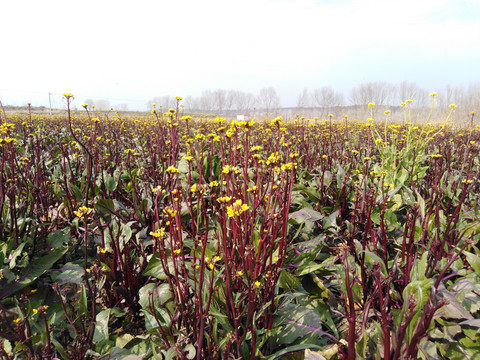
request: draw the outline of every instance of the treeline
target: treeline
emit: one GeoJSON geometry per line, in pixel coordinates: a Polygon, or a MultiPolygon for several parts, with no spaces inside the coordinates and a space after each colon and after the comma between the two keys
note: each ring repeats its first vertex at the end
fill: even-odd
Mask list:
{"type": "MultiPolygon", "coordinates": [[[[378,81],[376,82],[365,82],[351,89],[348,94],[341,93],[329,85],[314,89],[303,89],[297,96],[295,106],[286,107],[281,101],[276,89],[272,87],[262,88],[257,94],[236,90],[219,89],[215,90],[205,90],[199,97],[185,96],[182,102],[184,112],[210,114],[221,116],[229,116],[237,114],[243,114],[255,116],[267,116],[282,115],[293,116],[297,113],[306,117],[316,117],[325,118],[331,112],[337,117],[342,117],[344,113],[353,116],[363,117],[368,111],[368,103],[375,103],[377,114],[390,109],[392,116],[403,116],[403,109],[401,104],[409,100],[408,105],[412,116],[422,117],[430,111],[433,99],[435,103],[436,116],[443,116],[451,104],[457,104],[454,119],[469,119],[471,113],[480,110],[480,82],[472,83],[466,86],[446,86],[441,89],[425,89],[412,82],[405,81],[399,84],[378,81]],[[432,99],[433,92],[437,95],[432,99]]],[[[159,107],[166,109],[176,106],[175,94],[170,96],[166,95],[150,99],[147,104],[147,108],[151,108],[154,103],[159,107]]]]}

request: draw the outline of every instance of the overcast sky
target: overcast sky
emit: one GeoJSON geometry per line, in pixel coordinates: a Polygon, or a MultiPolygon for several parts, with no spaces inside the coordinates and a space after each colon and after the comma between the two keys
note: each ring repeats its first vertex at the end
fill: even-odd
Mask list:
{"type": "Polygon", "coordinates": [[[294,106],[299,93],[306,87],[311,90],[329,85],[347,96],[351,88],[366,81],[384,81],[397,84],[404,80],[414,82],[428,91],[438,91],[446,85],[461,86],[480,81],[480,0],[234,0],[155,0],[113,0],[62,1],[58,0],[3,0],[1,8],[0,100],[5,104],[48,105],[48,92],[56,98],[63,92],[73,92],[79,105],[87,98],[106,98],[111,104],[128,103],[130,109],[137,107],[143,109],[150,98],[163,95],[198,96],[206,89],[235,89],[257,93],[263,86],[274,86],[284,106],[294,106]]]}

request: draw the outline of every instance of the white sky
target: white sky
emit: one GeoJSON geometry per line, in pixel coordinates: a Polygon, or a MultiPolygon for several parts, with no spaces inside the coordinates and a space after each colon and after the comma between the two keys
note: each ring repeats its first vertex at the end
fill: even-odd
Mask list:
{"type": "Polygon", "coordinates": [[[280,96],[284,106],[294,106],[302,88],[314,89],[329,85],[347,96],[351,88],[365,81],[384,81],[397,84],[404,80],[414,82],[430,91],[438,91],[446,85],[461,86],[480,81],[480,0],[218,0],[136,0],[86,0],[82,1],[38,0],[3,0],[0,9],[1,54],[0,59],[0,99],[5,104],[48,105],[48,93],[73,92],[79,105],[87,98],[106,98],[113,105],[127,102],[130,108],[144,108],[149,99],[162,95],[198,96],[206,89],[235,89],[257,93],[263,86],[273,86],[280,96]]]}

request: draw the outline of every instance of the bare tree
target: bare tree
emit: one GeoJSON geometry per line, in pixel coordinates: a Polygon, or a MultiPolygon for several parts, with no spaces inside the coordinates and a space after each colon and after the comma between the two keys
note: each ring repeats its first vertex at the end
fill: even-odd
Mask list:
{"type": "Polygon", "coordinates": [[[397,95],[396,100],[398,104],[397,105],[408,100],[412,100],[412,107],[418,108],[422,108],[428,106],[428,91],[420,87],[416,84],[411,82],[403,81],[398,86],[397,95]]]}
{"type": "Polygon", "coordinates": [[[352,89],[350,96],[350,99],[353,105],[365,105],[369,103],[374,103],[377,105],[389,105],[395,96],[395,87],[389,83],[383,82],[377,81],[379,82],[370,82],[364,83],[352,89]]]}
{"type": "Polygon", "coordinates": [[[272,87],[265,87],[260,90],[258,97],[258,102],[260,107],[266,112],[266,116],[269,117],[271,112],[279,108],[280,104],[280,100],[277,94],[275,89],[272,87]]]}
{"type": "Polygon", "coordinates": [[[204,90],[201,95],[199,101],[199,107],[202,113],[208,113],[212,111],[213,110],[214,100],[214,96],[211,90],[204,90]]]}
{"type": "Polygon", "coordinates": [[[395,97],[396,87],[388,83],[378,81],[380,82],[369,82],[361,84],[351,90],[350,97],[351,104],[360,108],[360,116],[365,116],[367,112],[367,105],[373,102],[376,106],[373,111],[376,113],[378,109],[390,105],[395,97]]]}
{"type": "Polygon", "coordinates": [[[115,109],[118,111],[127,111],[128,109],[128,105],[125,103],[122,103],[115,105],[115,109]]]}
{"type": "Polygon", "coordinates": [[[473,83],[469,84],[464,101],[461,105],[469,114],[473,111],[478,112],[476,113],[480,112],[480,82],[475,82],[477,83],[473,83]]]}
{"type": "Polygon", "coordinates": [[[95,102],[95,106],[97,110],[109,110],[110,108],[110,103],[108,100],[104,99],[100,99],[96,101],[95,102]]]}
{"type": "Polygon", "coordinates": [[[345,105],[344,95],[340,93],[335,92],[333,88],[329,86],[325,86],[314,90],[312,100],[314,106],[320,108],[322,117],[326,117],[328,112],[337,107],[345,105]]]}
{"type": "Polygon", "coordinates": [[[227,96],[227,92],[222,89],[218,89],[213,92],[213,110],[216,112],[220,115],[222,114],[225,108],[226,104],[227,96]]]}
{"type": "Polygon", "coordinates": [[[312,98],[310,94],[307,89],[308,88],[304,88],[297,98],[297,111],[305,115],[304,113],[308,107],[310,107],[312,102],[312,98]]]}
{"type": "Polygon", "coordinates": [[[227,113],[230,113],[233,109],[234,104],[235,92],[234,90],[228,90],[226,94],[225,105],[225,109],[227,113]]]}
{"type": "Polygon", "coordinates": [[[200,103],[198,98],[191,96],[185,96],[183,100],[184,108],[186,112],[197,112],[201,111],[200,108],[200,103]]]}
{"type": "Polygon", "coordinates": [[[161,96],[155,97],[149,100],[146,105],[148,109],[151,109],[153,104],[156,104],[157,108],[161,108],[166,111],[170,108],[175,108],[176,104],[176,99],[174,96],[164,95],[165,96],[161,96]]]}
{"type": "Polygon", "coordinates": [[[89,98],[87,99],[85,99],[84,103],[88,105],[87,109],[91,111],[95,105],[95,103],[93,99],[89,98]]]}
{"type": "Polygon", "coordinates": [[[257,105],[258,103],[256,97],[251,93],[246,93],[244,94],[245,98],[245,110],[248,111],[253,111],[257,105]]]}

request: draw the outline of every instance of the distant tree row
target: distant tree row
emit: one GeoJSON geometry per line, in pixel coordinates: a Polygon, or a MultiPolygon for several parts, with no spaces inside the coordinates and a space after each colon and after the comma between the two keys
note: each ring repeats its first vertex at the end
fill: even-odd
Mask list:
{"type": "MultiPolygon", "coordinates": [[[[268,117],[276,110],[280,108],[280,99],[276,91],[273,87],[266,87],[261,89],[257,95],[251,93],[238,90],[227,90],[221,89],[213,90],[206,90],[198,97],[188,96],[184,97],[182,103],[186,112],[211,113],[221,115],[227,115],[233,112],[242,114],[249,113],[258,109],[265,112],[268,117]]],[[[176,106],[176,96],[162,96],[153,98],[146,105],[151,108],[154,104],[167,110],[176,106]]]]}
{"type": "MultiPolygon", "coordinates": [[[[400,104],[408,100],[413,100],[409,104],[411,108],[417,115],[428,110],[431,105],[431,91],[424,89],[412,82],[405,81],[397,85],[385,82],[378,81],[376,82],[365,82],[353,88],[347,96],[330,86],[325,86],[311,90],[304,88],[297,97],[296,107],[290,108],[290,112],[298,113],[304,116],[316,116],[324,118],[330,113],[336,112],[338,116],[344,116],[338,112],[347,112],[353,116],[364,116],[368,109],[368,103],[375,103],[377,110],[391,109],[392,113],[402,113],[400,104]]],[[[279,96],[273,87],[263,87],[258,94],[236,90],[219,89],[215,90],[205,90],[199,97],[185,96],[182,102],[184,111],[192,113],[206,113],[226,116],[235,114],[252,114],[270,116],[280,113],[284,114],[286,110],[281,105],[279,96]]],[[[435,99],[436,108],[448,109],[449,104],[457,104],[461,116],[468,116],[470,112],[480,110],[480,82],[463,87],[457,87],[447,86],[443,89],[435,90],[437,95],[435,99]]],[[[153,98],[147,103],[147,108],[152,108],[152,104],[167,110],[176,106],[176,96],[162,96],[153,98]]]]}
{"type": "MultiPolygon", "coordinates": [[[[87,105],[88,110],[94,110],[92,109],[104,111],[109,110],[112,108],[110,104],[110,101],[105,99],[100,99],[94,100],[90,98],[91,99],[86,99],[84,103],[85,104],[87,105]]],[[[113,108],[117,111],[127,111],[128,109],[128,105],[124,103],[119,103],[121,104],[116,104],[113,108]]]]}

